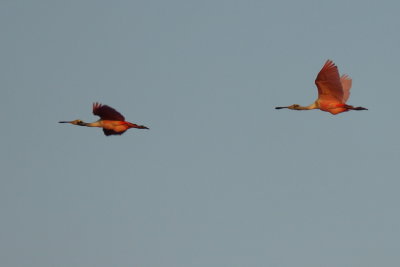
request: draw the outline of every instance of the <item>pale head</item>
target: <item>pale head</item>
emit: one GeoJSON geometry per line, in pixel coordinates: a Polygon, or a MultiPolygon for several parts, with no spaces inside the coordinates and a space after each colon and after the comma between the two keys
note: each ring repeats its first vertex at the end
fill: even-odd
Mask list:
{"type": "Polygon", "coordinates": [[[276,109],[283,109],[285,108],[293,110],[305,110],[318,109],[319,107],[318,103],[316,100],[315,102],[308,106],[303,106],[296,104],[294,104],[290,106],[280,107],[276,107],[276,109]]]}
{"type": "Polygon", "coordinates": [[[85,124],[82,120],[76,119],[78,120],[68,121],[59,121],[59,123],[69,123],[75,125],[85,126],[85,124]]]}
{"type": "Polygon", "coordinates": [[[284,108],[294,110],[298,110],[301,106],[297,104],[293,104],[293,105],[281,107],[277,107],[274,109],[286,109],[284,108]]]}

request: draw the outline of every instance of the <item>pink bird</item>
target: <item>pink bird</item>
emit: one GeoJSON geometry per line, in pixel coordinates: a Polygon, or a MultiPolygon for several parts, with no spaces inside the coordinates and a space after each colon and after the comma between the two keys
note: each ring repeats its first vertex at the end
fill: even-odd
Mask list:
{"type": "Polygon", "coordinates": [[[127,130],[131,128],[144,129],[150,129],[145,126],[139,125],[125,121],[124,116],[114,109],[106,105],[101,104],[96,102],[97,103],[93,103],[93,114],[99,116],[100,118],[98,121],[90,123],[86,123],[81,120],[67,121],[61,121],[58,123],[69,123],[75,125],[91,127],[98,127],[103,128],[103,131],[106,136],[113,135],[121,135],[127,130]]]}
{"type": "Polygon", "coordinates": [[[331,60],[327,60],[326,62],[317,76],[315,83],[318,89],[318,98],[315,102],[308,106],[302,106],[295,104],[290,106],[282,107],[276,107],[276,109],[283,109],[285,108],[293,110],[304,110],[319,109],[326,112],[329,112],[334,115],[351,110],[367,110],[367,108],[361,107],[355,107],[346,104],[347,101],[350,95],[350,89],[352,85],[352,79],[347,75],[342,75],[340,78],[337,66],[331,60]]]}

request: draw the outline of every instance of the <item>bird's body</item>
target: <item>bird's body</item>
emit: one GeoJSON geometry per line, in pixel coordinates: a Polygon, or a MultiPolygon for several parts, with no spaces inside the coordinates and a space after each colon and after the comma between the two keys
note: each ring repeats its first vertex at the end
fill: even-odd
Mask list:
{"type": "Polygon", "coordinates": [[[100,116],[100,120],[90,123],[86,123],[80,120],[68,121],[60,121],[60,123],[70,123],[74,125],[84,126],[91,127],[98,127],[103,128],[103,131],[106,136],[113,135],[121,135],[127,130],[131,128],[144,129],[150,129],[145,126],[139,125],[125,121],[124,116],[114,109],[106,105],[104,105],[97,103],[93,103],[93,114],[99,116],[100,116]]]}
{"type": "Polygon", "coordinates": [[[295,110],[304,110],[319,109],[323,111],[329,112],[334,115],[351,110],[367,110],[366,108],[360,107],[355,107],[346,104],[347,101],[350,95],[350,90],[352,83],[351,78],[347,75],[342,75],[340,78],[337,66],[331,60],[327,60],[323,67],[317,76],[315,83],[318,89],[318,99],[312,104],[308,106],[302,106],[295,104],[290,106],[282,107],[276,107],[276,109],[281,109],[285,108],[295,110]]]}

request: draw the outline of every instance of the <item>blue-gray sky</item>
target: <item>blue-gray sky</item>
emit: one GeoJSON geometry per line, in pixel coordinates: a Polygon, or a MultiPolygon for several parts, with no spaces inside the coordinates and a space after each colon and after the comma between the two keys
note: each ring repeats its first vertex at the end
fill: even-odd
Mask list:
{"type": "Polygon", "coordinates": [[[0,2],[1,57],[0,68],[2,75],[0,105],[1,130],[0,151],[1,178],[0,183],[0,265],[10,267],[28,266],[43,267],[58,266],[223,267],[293,266],[308,267],[365,266],[399,266],[398,242],[400,238],[399,187],[400,128],[398,119],[400,22],[398,1],[232,1],[210,0],[200,1],[170,0],[102,1],[4,0],[0,2]],[[315,77],[327,58],[335,61],[341,73],[348,73],[354,80],[349,104],[368,107],[369,111],[344,113],[335,116],[319,111],[273,110],[276,105],[311,104],[316,98],[315,77]],[[100,129],[58,124],[59,120],[82,119],[89,122],[98,119],[91,114],[91,105],[95,100],[117,108],[129,121],[150,126],[149,131],[131,129],[122,136],[105,137],[100,129]]]}

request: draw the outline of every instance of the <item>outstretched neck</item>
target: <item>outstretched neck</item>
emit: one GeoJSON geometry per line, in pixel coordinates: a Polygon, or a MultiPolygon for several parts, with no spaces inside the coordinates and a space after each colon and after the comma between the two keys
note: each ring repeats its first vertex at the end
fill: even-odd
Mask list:
{"type": "Polygon", "coordinates": [[[311,105],[307,106],[301,106],[297,104],[291,105],[292,106],[277,107],[274,109],[283,109],[300,110],[305,110],[318,109],[319,107],[317,102],[312,103],[311,105]]]}
{"type": "Polygon", "coordinates": [[[301,106],[299,105],[294,107],[295,110],[308,110],[317,109],[318,107],[316,103],[315,102],[310,105],[308,106],[301,106]]]}
{"type": "Polygon", "coordinates": [[[81,125],[81,126],[94,127],[102,127],[101,121],[95,121],[97,122],[87,123],[83,122],[81,125]]]}

